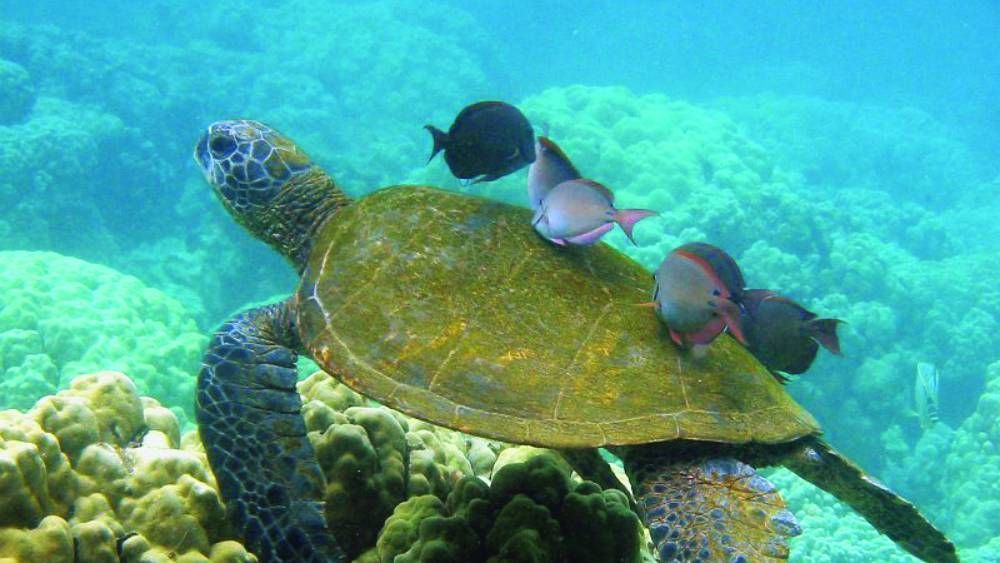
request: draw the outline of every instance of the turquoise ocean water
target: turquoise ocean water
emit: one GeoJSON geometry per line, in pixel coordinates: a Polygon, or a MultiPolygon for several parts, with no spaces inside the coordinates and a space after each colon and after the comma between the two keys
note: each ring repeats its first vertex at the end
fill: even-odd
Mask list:
{"type": "MultiPolygon", "coordinates": [[[[565,148],[581,171],[614,189],[620,206],[657,209],[662,214],[636,227],[637,247],[615,232],[606,240],[653,269],[670,249],[689,240],[707,240],[724,248],[740,262],[750,286],[779,288],[821,315],[842,318],[843,358],[823,352],[814,367],[787,387],[822,423],[830,442],[915,503],[957,543],[968,561],[1000,561],[1000,242],[1000,7],[995,1],[717,2],[429,2],[183,1],[97,2],[0,0],[0,378],[0,407],[23,409],[67,386],[74,376],[103,369],[122,369],[190,426],[192,387],[207,334],[235,311],[287,295],[297,279],[280,257],[247,235],[227,216],[202,179],[190,155],[197,139],[214,120],[243,117],[265,121],[294,139],[354,197],[396,183],[427,183],[525,205],[526,172],[468,188],[452,177],[440,158],[425,165],[432,144],[424,123],[446,128],[460,108],[479,99],[501,99],[514,104],[565,148]],[[939,376],[936,417],[920,411],[914,396],[920,362],[933,365],[939,376]]],[[[909,557],[828,496],[781,471],[772,474],[806,531],[792,543],[793,561],[906,561],[909,557]]]]}

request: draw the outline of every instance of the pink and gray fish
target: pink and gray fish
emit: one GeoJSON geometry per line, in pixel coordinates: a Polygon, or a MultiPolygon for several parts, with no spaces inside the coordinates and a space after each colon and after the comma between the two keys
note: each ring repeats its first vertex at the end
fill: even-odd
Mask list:
{"type": "Polygon", "coordinates": [[[547,193],[535,213],[532,223],[537,232],[545,238],[559,245],[571,244],[585,246],[594,244],[618,223],[631,241],[635,244],[632,234],[635,223],[656,213],[650,210],[638,209],[618,209],[613,206],[614,195],[602,184],[586,179],[575,179],[560,183],[547,193]]]}
{"type": "Polygon", "coordinates": [[[557,144],[545,136],[539,136],[535,144],[535,161],[530,165],[528,173],[528,185],[530,205],[533,210],[537,210],[548,193],[560,183],[581,178],[581,176],[569,159],[557,144]]]}
{"type": "Polygon", "coordinates": [[[800,374],[807,371],[816,357],[820,344],[836,355],[840,355],[840,345],[836,330],[841,320],[830,318],[821,318],[794,301],[773,291],[764,289],[748,289],[743,292],[741,303],[743,307],[741,320],[748,350],[763,364],[771,370],[794,374],[800,374]]]}
{"type": "Polygon", "coordinates": [[[739,303],[741,295],[746,285],[745,279],[736,261],[727,253],[718,247],[704,242],[691,242],[678,247],[678,249],[701,258],[710,266],[728,291],[733,301],[739,303]]]}
{"type": "Polygon", "coordinates": [[[737,295],[742,289],[743,276],[734,260],[719,248],[703,243],[691,243],[680,246],[669,253],[654,275],[655,281],[652,306],[661,320],[667,325],[672,340],[680,346],[687,348],[697,345],[708,345],[726,328],[741,343],[746,344],[742,329],[737,295]],[[718,270],[714,264],[724,266],[718,270]]]}

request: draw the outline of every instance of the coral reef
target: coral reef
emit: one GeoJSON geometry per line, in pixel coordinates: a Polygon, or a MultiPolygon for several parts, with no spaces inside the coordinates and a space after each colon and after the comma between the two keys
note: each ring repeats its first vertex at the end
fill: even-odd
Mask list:
{"type": "Polygon", "coordinates": [[[397,506],[379,536],[376,549],[361,560],[406,562],[429,561],[511,561],[636,562],[641,559],[642,527],[623,493],[612,490],[602,491],[596,484],[588,482],[574,483],[564,461],[556,454],[535,449],[526,461],[507,464],[495,471],[490,486],[475,477],[465,477],[456,484],[444,503],[435,495],[415,496],[397,506]]]}
{"type": "MultiPolygon", "coordinates": [[[[571,478],[570,469],[557,453],[533,448],[521,450],[436,427],[371,403],[320,371],[300,383],[310,435],[327,478],[327,516],[350,555],[371,562],[399,554],[397,561],[448,560],[453,561],[525,559],[555,561],[638,561],[642,539],[641,526],[623,494],[571,478]],[[497,452],[510,452],[496,468],[497,452]]],[[[0,411],[0,559],[72,561],[75,553],[87,561],[183,561],[240,562],[257,560],[233,539],[217,489],[196,432],[181,436],[178,418],[154,399],[140,396],[134,382],[120,372],[100,372],[75,378],[68,389],[41,399],[28,412],[0,411]]]]}
{"type": "Polygon", "coordinates": [[[293,137],[352,192],[365,192],[400,180],[408,169],[424,162],[431,146],[422,123],[449,119],[448,111],[492,90],[482,68],[495,65],[496,52],[476,21],[459,9],[428,2],[364,2],[327,10],[303,1],[262,6],[213,5],[195,13],[162,6],[157,10],[131,11],[129,30],[107,37],[43,26],[24,26],[5,21],[0,28],[0,51],[9,62],[0,69],[0,86],[26,73],[35,79],[39,101],[26,121],[13,124],[0,120],[0,237],[4,249],[48,249],[107,265],[137,276],[182,301],[205,331],[212,328],[244,301],[290,289],[294,278],[270,250],[240,233],[195,174],[190,155],[199,131],[217,118],[249,115],[272,124],[293,137]],[[182,22],[172,27],[185,48],[157,43],[159,32],[142,35],[138,29],[158,29],[165,10],[182,22]],[[238,39],[232,38],[233,25],[241,25],[238,39]],[[236,91],[247,93],[240,96],[216,94],[236,91]],[[451,31],[444,36],[431,28],[451,31]]]}
{"type": "Polygon", "coordinates": [[[147,287],[138,280],[105,267],[49,252],[0,251],[0,291],[4,296],[0,309],[0,401],[2,407],[27,408],[40,398],[66,386],[75,375],[98,369],[116,369],[128,372],[134,377],[141,393],[152,395],[177,412],[183,423],[191,413],[194,379],[206,340],[180,304],[158,290],[147,287]]]}
{"type": "Polygon", "coordinates": [[[339,383],[325,372],[316,372],[298,385],[304,401],[303,413],[309,435],[327,479],[326,498],[326,517],[332,527],[343,531],[343,548],[352,558],[374,544],[379,530],[398,504],[412,497],[426,495],[444,501],[460,478],[477,476],[491,467],[502,444],[467,436],[417,420],[376,405],[339,383]]]}
{"type": "Polygon", "coordinates": [[[35,102],[36,92],[30,76],[26,69],[16,63],[0,58],[0,125],[7,125],[20,122],[27,116],[35,102]]]}
{"type": "MultiPolygon", "coordinates": [[[[950,450],[945,458],[945,478],[950,485],[943,512],[953,516],[952,534],[960,545],[981,546],[1000,536],[1000,500],[995,493],[1000,477],[1000,385],[1000,361],[996,361],[989,366],[986,374],[987,384],[985,390],[979,399],[975,412],[965,420],[955,432],[950,450]]],[[[938,458],[933,462],[940,463],[942,458],[938,458]]]]}
{"type": "Polygon", "coordinates": [[[139,396],[134,382],[119,372],[100,372],[75,378],[68,389],[42,399],[25,413],[12,410],[0,412],[0,481],[5,489],[0,502],[0,557],[21,561],[84,561],[107,562],[122,561],[162,561],[175,558],[186,561],[245,562],[257,560],[232,539],[215,483],[203,454],[192,439],[182,449],[178,419],[155,400],[139,396]]]}
{"type": "Polygon", "coordinates": [[[782,493],[789,509],[797,518],[803,529],[803,534],[790,540],[791,561],[830,563],[851,563],[863,561],[876,561],[888,563],[908,563],[916,560],[877,531],[859,515],[827,493],[802,480],[788,470],[778,469],[764,473],[782,493]]]}
{"type": "Polygon", "coordinates": [[[908,199],[936,207],[945,207],[955,202],[955,191],[944,186],[971,186],[987,167],[955,134],[929,114],[915,107],[894,108],[833,101],[816,97],[763,94],[758,96],[718,99],[713,105],[722,109],[742,126],[758,142],[763,145],[784,169],[801,173],[808,184],[827,190],[849,187],[873,189],[892,193],[898,199],[908,199]]]}

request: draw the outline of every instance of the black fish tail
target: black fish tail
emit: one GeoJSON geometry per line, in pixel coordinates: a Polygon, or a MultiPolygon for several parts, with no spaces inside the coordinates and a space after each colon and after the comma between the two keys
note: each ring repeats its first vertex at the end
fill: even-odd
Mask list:
{"type": "Polygon", "coordinates": [[[839,355],[841,354],[839,339],[836,330],[837,326],[844,321],[838,319],[824,318],[816,318],[807,323],[808,334],[820,344],[833,353],[839,355]]]}
{"type": "Polygon", "coordinates": [[[428,164],[441,150],[445,149],[448,143],[448,134],[444,132],[432,125],[425,125],[424,128],[429,131],[433,139],[433,146],[432,153],[428,159],[428,164]]]}

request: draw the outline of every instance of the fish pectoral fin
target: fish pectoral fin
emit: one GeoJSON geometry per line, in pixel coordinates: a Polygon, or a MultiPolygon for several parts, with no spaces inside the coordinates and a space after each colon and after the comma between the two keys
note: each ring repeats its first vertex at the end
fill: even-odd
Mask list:
{"type": "Polygon", "coordinates": [[[535,215],[532,222],[532,226],[535,227],[540,223],[547,220],[547,208],[539,208],[535,215]]]}
{"type": "Polygon", "coordinates": [[[488,182],[493,181],[498,179],[502,176],[498,174],[483,174],[471,180],[469,184],[477,184],[483,182],[488,182]]]}

